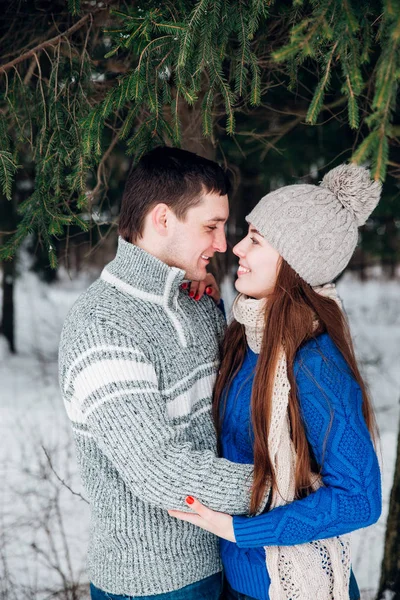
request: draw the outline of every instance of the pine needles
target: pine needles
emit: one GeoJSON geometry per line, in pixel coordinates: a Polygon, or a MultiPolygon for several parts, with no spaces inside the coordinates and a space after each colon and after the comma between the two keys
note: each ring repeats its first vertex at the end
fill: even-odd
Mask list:
{"type": "MultiPolygon", "coordinates": [[[[19,164],[35,166],[35,187],[30,196],[20,205],[18,230],[0,250],[0,259],[9,258],[29,232],[35,231],[47,248],[53,265],[55,261],[52,239],[63,235],[72,224],[87,229],[85,216],[103,183],[99,180],[93,191],[88,190],[88,177],[108,156],[110,130],[114,141],[136,160],[155,145],[169,143],[178,146],[182,143],[182,114],[200,113],[203,136],[214,141],[217,124],[231,137],[237,133],[237,117],[243,111],[250,113],[264,104],[270,81],[276,72],[287,89],[294,89],[306,72],[315,74],[305,121],[311,126],[319,124],[326,107],[326,99],[347,103],[347,124],[361,137],[352,157],[354,162],[370,162],[375,179],[385,180],[391,141],[396,136],[393,124],[400,71],[400,0],[385,0],[384,9],[372,2],[359,3],[354,0],[318,0],[274,3],[270,0],[180,0],[172,3],[150,2],[115,4],[113,9],[97,8],[73,25],[69,22],[55,42],[48,40],[28,53],[26,59],[0,65],[0,187],[3,195],[10,200],[19,164]],[[95,22],[96,10],[108,15],[100,24],[95,22]],[[102,76],[104,84],[95,84],[95,74],[102,76]],[[110,63],[118,68],[113,73],[107,70],[110,63]]],[[[73,16],[85,11],[78,0],[68,0],[69,11],[73,16]]]]}

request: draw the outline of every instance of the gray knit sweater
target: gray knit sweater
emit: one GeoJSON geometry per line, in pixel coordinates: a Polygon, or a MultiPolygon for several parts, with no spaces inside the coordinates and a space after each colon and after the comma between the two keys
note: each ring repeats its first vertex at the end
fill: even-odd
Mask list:
{"type": "Polygon", "coordinates": [[[60,383],[66,409],[72,425],[81,475],[91,506],[91,533],[88,556],[89,578],[96,586],[110,593],[138,596],[158,594],[178,589],[216,573],[221,569],[216,537],[190,524],[170,517],[167,508],[187,509],[183,499],[188,494],[195,496],[213,509],[235,514],[248,512],[252,467],[216,458],[216,440],[210,412],[212,391],[218,367],[219,346],[224,330],[223,318],[213,301],[206,296],[196,303],[179,287],[185,275],[182,270],[170,267],[136,246],[120,239],[116,258],[104,269],[100,277],[78,300],[67,317],[62,333],[59,357],[60,383]]]}

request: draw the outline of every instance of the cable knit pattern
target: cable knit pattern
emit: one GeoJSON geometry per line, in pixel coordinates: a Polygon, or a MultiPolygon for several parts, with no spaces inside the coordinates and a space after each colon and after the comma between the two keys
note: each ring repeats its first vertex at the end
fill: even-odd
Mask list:
{"type": "MultiPolygon", "coordinates": [[[[230,585],[239,591],[261,600],[269,600],[270,579],[266,569],[261,570],[261,546],[290,546],[309,543],[346,534],[354,530],[374,523],[379,517],[381,509],[380,471],[375,451],[362,414],[362,395],[359,387],[352,377],[346,363],[328,335],[324,334],[304,345],[297,355],[295,365],[296,384],[307,436],[316,459],[322,466],[322,486],[308,497],[273,509],[266,513],[252,518],[235,516],[233,520],[237,544],[221,541],[222,559],[230,585]]],[[[252,437],[250,415],[251,386],[258,356],[249,349],[242,369],[235,378],[228,397],[221,441],[224,458],[251,462],[252,437]],[[250,432],[247,438],[237,433],[242,430],[250,432]]],[[[324,544],[319,543],[314,545],[319,553],[324,544]]],[[[286,565],[288,574],[292,574],[292,565],[286,565]]],[[[322,552],[321,560],[327,559],[322,552]]],[[[326,562],[327,570],[332,567],[326,562]]],[[[279,571],[284,572],[284,564],[279,571]]]]}
{"type": "Polygon", "coordinates": [[[369,171],[363,167],[352,164],[348,165],[343,164],[329,171],[325,176],[320,186],[308,184],[298,184],[286,186],[271,192],[262,198],[246,218],[292,267],[303,279],[313,286],[322,285],[335,279],[345,268],[355,249],[358,238],[358,226],[363,225],[378,203],[381,193],[381,183],[371,181],[369,171]]]}
{"type": "MultiPolygon", "coordinates": [[[[288,546],[275,546],[266,548],[266,565],[271,578],[270,595],[273,600],[307,600],[311,596],[322,597],[328,600],[346,600],[348,596],[350,572],[350,547],[349,540],[336,537],[307,544],[288,546]]],[[[271,416],[271,423],[268,435],[269,452],[275,471],[278,491],[271,498],[270,509],[290,503],[295,499],[295,488],[296,452],[291,439],[288,406],[290,390],[290,383],[288,379],[285,350],[281,349],[273,384],[271,416]]],[[[260,327],[260,317],[265,309],[266,299],[253,300],[240,293],[233,307],[233,313],[236,320],[245,325],[246,339],[251,349],[261,350],[262,331],[265,327],[260,327]]],[[[315,492],[322,484],[321,477],[314,476],[313,487],[315,492]]]]}
{"type": "Polygon", "coordinates": [[[160,594],[178,589],[216,573],[221,568],[216,537],[190,524],[170,517],[165,509],[172,508],[187,510],[184,499],[189,492],[214,509],[234,514],[242,514],[248,511],[252,467],[216,457],[215,433],[210,413],[212,391],[219,363],[219,343],[224,333],[224,318],[212,300],[206,296],[196,303],[179,287],[185,272],[168,266],[139,248],[120,239],[117,256],[105,269],[100,278],[80,297],[68,316],[63,329],[59,353],[60,383],[67,413],[71,421],[82,478],[91,506],[91,534],[88,557],[89,576],[94,585],[110,593],[136,596],[160,594]]]}

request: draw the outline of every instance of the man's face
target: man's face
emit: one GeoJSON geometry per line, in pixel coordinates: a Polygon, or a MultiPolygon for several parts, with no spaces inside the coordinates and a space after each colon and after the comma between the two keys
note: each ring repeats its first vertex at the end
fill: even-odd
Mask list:
{"type": "Polygon", "coordinates": [[[207,273],[206,268],[215,252],[225,252],[227,247],[224,227],[229,215],[228,196],[221,196],[217,193],[205,193],[200,204],[189,209],[184,220],[180,221],[172,214],[170,218],[170,233],[165,256],[165,262],[171,266],[178,267],[185,271],[187,280],[203,280],[207,273]]]}

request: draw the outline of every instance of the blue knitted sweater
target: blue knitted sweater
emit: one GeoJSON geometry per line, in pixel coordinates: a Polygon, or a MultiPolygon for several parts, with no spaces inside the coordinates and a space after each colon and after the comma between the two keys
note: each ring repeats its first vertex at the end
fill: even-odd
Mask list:
{"type": "MultiPolygon", "coordinates": [[[[381,511],[381,494],[380,471],[375,451],[362,414],[362,394],[341,354],[327,334],[323,334],[303,346],[297,353],[294,370],[299,401],[308,439],[317,462],[322,465],[323,486],[308,497],[274,509],[255,517],[234,516],[233,521],[236,544],[221,539],[221,554],[226,576],[231,586],[239,592],[261,600],[267,600],[270,581],[266,567],[264,546],[301,544],[314,540],[337,536],[372,524],[378,519],[381,511]]],[[[250,414],[250,403],[254,372],[258,356],[248,348],[243,365],[233,382],[228,395],[221,435],[222,456],[232,461],[253,464],[253,436],[250,414]]]]}

